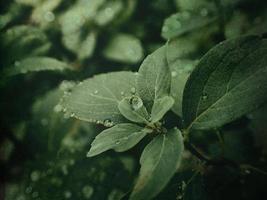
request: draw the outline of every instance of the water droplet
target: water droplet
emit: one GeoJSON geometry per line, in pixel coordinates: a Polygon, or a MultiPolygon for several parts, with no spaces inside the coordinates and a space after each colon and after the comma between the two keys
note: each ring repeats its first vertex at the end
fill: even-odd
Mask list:
{"type": "Polygon", "coordinates": [[[131,91],[132,94],[135,94],[136,92],[136,88],[132,87],[130,91],[131,91]]]}
{"type": "Polygon", "coordinates": [[[207,100],[208,99],[208,95],[205,93],[204,92],[201,98],[203,100],[207,100]]]}
{"type": "Polygon", "coordinates": [[[172,77],[176,77],[177,76],[177,72],[176,71],[172,71],[171,74],[172,77]]]}
{"type": "Polygon", "coordinates": [[[15,61],[14,66],[15,64],[15,68],[16,67],[20,66],[20,61],[15,61]]]}
{"type": "Polygon", "coordinates": [[[208,15],[208,10],[206,8],[202,8],[200,12],[201,16],[205,17],[206,16],[208,15]]]}
{"type": "Polygon", "coordinates": [[[62,180],[57,177],[53,177],[51,180],[51,182],[53,185],[58,187],[62,185],[62,180]]]}
{"type": "Polygon", "coordinates": [[[135,50],[133,49],[129,49],[126,51],[126,55],[130,57],[131,57],[135,55],[135,50]]]}
{"type": "Polygon", "coordinates": [[[57,113],[62,111],[63,107],[59,104],[54,107],[54,112],[56,112],[57,113]]]}
{"type": "Polygon", "coordinates": [[[53,12],[49,11],[44,14],[44,18],[47,22],[51,22],[55,20],[55,16],[53,12]]]}
{"type": "Polygon", "coordinates": [[[94,94],[98,94],[98,90],[96,90],[95,89],[94,94]]]}
{"type": "Polygon", "coordinates": [[[40,176],[40,172],[38,171],[33,171],[30,175],[32,181],[34,182],[39,180],[40,176]]]}
{"type": "Polygon", "coordinates": [[[130,104],[131,104],[133,110],[137,110],[141,108],[143,106],[143,102],[141,98],[137,96],[133,96],[130,100],[130,104]]]}
{"type": "Polygon", "coordinates": [[[109,18],[113,16],[114,14],[114,12],[112,8],[108,7],[104,10],[104,12],[106,17],[109,18]]]}
{"type": "Polygon", "coordinates": [[[63,174],[66,175],[68,174],[68,169],[66,165],[63,165],[61,168],[63,174]]]}
{"type": "Polygon", "coordinates": [[[33,198],[37,198],[39,195],[39,193],[37,192],[33,192],[32,195],[33,198]]]}
{"type": "Polygon", "coordinates": [[[83,187],[82,192],[84,196],[86,199],[90,199],[94,191],[94,190],[91,186],[87,185],[83,187]]]}
{"type": "Polygon", "coordinates": [[[71,159],[69,162],[70,165],[74,165],[75,164],[75,160],[71,159]]]}
{"type": "Polygon", "coordinates": [[[123,91],[120,93],[122,97],[123,95],[124,97],[125,93],[123,91]]]}
{"type": "Polygon", "coordinates": [[[188,12],[183,12],[182,15],[182,17],[186,20],[190,18],[190,13],[188,12]]]}
{"type": "Polygon", "coordinates": [[[104,122],[104,126],[109,127],[113,126],[114,125],[112,121],[108,119],[105,119],[104,122]]]}
{"type": "Polygon", "coordinates": [[[168,26],[163,26],[162,31],[164,32],[168,32],[169,30],[168,26]]]}
{"type": "Polygon", "coordinates": [[[30,186],[28,187],[27,187],[25,191],[27,195],[28,194],[32,192],[32,187],[30,186]]]}
{"type": "Polygon", "coordinates": [[[42,118],[44,119],[41,119],[41,123],[43,126],[47,126],[48,124],[48,120],[46,118],[42,118]]]}
{"type": "Polygon", "coordinates": [[[70,191],[65,191],[64,193],[64,197],[67,199],[71,198],[72,194],[70,191]]]}

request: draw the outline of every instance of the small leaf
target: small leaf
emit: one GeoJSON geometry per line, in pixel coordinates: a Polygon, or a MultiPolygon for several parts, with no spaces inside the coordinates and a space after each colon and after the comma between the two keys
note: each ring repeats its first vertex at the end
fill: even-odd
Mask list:
{"type": "Polygon", "coordinates": [[[69,65],[56,59],[47,57],[29,57],[31,58],[27,58],[21,61],[16,61],[15,66],[11,68],[9,68],[7,72],[9,75],[13,75],[22,74],[30,72],[47,71],[58,71],[62,72],[63,70],[72,69],[69,65]]]}
{"type": "Polygon", "coordinates": [[[166,48],[167,47],[163,46],[147,57],[143,62],[139,70],[138,76],[137,79],[137,90],[138,94],[140,97],[144,102],[148,110],[150,111],[152,107],[154,100],[164,96],[168,96],[170,92],[171,76],[170,70],[167,63],[166,56],[166,51],[165,53],[166,48]]]}
{"type": "Polygon", "coordinates": [[[165,134],[159,135],[152,140],[145,148],[141,156],[140,161],[141,165],[140,174],[136,184],[130,198],[132,200],[137,200],[144,199],[148,200],[154,197],[164,188],[175,173],[180,163],[183,149],[183,139],[181,133],[178,129],[174,129],[165,134]]]}
{"type": "Polygon", "coordinates": [[[185,123],[188,128],[199,129],[207,129],[221,126],[238,118],[261,105],[267,101],[267,40],[254,36],[246,36],[236,39],[228,40],[219,44],[209,51],[202,59],[190,76],[186,84],[183,99],[183,112],[185,123]]]}
{"type": "Polygon", "coordinates": [[[166,96],[155,100],[152,108],[151,117],[151,122],[153,123],[157,122],[163,118],[163,117],[166,113],[168,111],[171,109],[174,103],[174,99],[173,98],[169,96],[166,96]]]}
{"type": "Polygon", "coordinates": [[[100,26],[104,26],[113,21],[120,13],[123,10],[125,5],[124,5],[122,1],[106,1],[106,2],[101,8],[98,12],[94,19],[95,23],[100,26]]]}
{"type": "Polygon", "coordinates": [[[216,21],[216,16],[213,15],[208,9],[202,10],[198,12],[188,12],[190,11],[180,12],[172,15],[164,21],[164,24],[162,30],[162,37],[166,39],[171,39],[185,34],[189,32],[191,32],[197,29],[208,25],[215,21],[216,21]]]}
{"type": "Polygon", "coordinates": [[[119,152],[125,151],[131,148],[137,144],[143,137],[145,137],[148,132],[147,130],[146,130],[142,127],[133,124],[127,123],[123,123],[125,124],[119,124],[111,128],[105,130],[98,135],[97,135],[95,139],[91,145],[91,148],[87,155],[89,157],[91,157],[99,154],[110,149],[113,149],[119,152]]]}
{"type": "Polygon", "coordinates": [[[120,33],[122,34],[115,35],[108,44],[103,53],[105,57],[111,60],[127,63],[135,63],[140,61],[143,57],[143,50],[140,40],[135,37],[131,35],[120,33]]]}
{"type": "Polygon", "coordinates": [[[148,124],[149,115],[146,109],[143,104],[143,102],[141,98],[137,96],[133,96],[131,97],[127,97],[122,100],[119,104],[118,107],[122,115],[129,120],[133,122],[142,123],[148,124]]]}
{"type": "Polygon", "coordinates": [[[121,123],[127,121],[121,114],[118,108],[119,102],[126,96],[131,96],[131,91],[135,86],[135,81],[136,75],[131,72],[112,72],[112,73],[97,75],[94,77],[86,80],[82,82],[72,89],[72,91],[70,94],[66,94],[62,100],[62,105],[65,109],[66,112],[81,120],[103,124],[107,126],[111,126],[114,124],[121,123]]]}

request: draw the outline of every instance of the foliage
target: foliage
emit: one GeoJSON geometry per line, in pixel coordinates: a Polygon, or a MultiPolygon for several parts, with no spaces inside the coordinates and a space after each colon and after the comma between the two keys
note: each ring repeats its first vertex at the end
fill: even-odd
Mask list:
{"type": "Polygon", "coordinates": [[[152,199],[165,200],[183,199],[187,200],[214,199],[255,199],[267,197],[265,190],[267,170],[266,157],[266,145],[267,61],[266,17],[267,5],[264,0],[159,0],[146,2],[139,0],[71,0],[67,1],[59,0],[12,0],[1,4],[0,27],[1,74],[0,79],[1,96],[0,100],[1,117],[0,168],[1,172],[0,197],[3,186],[5,200],[52,199],[100,199],[117,200],[121,199],[140,200],[152,199]]]}

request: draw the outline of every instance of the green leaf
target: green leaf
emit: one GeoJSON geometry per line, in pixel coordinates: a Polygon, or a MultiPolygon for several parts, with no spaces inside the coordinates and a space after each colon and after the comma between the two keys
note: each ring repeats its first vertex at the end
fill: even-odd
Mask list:
{"type": "Polygon", "coordinates": [[[5,32],[1,34],[1,56],[6,59],[4,59],[2,63],[3,66],[8,66],[12,65],[16,61],[18,61],[31,56],[42,56],[46,54],[49,50],[51,46],[51,44],[48,39],[44,32],[43,32],[39,29],[35,27],[29,26],[21,25],[19,26],[15,26],[9,29],[5,32]]]}
{"type": "Polygon", "coordinates": [[[226,41],[219,44],[209,51],[202,59],[190,76],[186,84],[183,99],[183,112],[185,123],[188,128],[199,129],[207,129],[217,127],[234,120],[263,104],[267,99],[267,49],[267,40],[254,36],[248,36],[226,41]]]}
{"type": "Polygon", "coordinates": [[[145,137],[148,132],[148,130],[146,130],[142,127],[129,123],[122,123],[124,124],[119,124],[111,128],[105,130],[98,135],[97,135],[95,139],[91,145],[91,148],[87,155],[88,157],[92,157],[106,151],[110,149],[114,149],[116,151],[121,152],[126,151],[134,146],[144,137],[145,137]]]}
{"type": "Polygon", "coordinates": [[[170,92],[171,76],[170,70],[167,63],[165,49],[166,51],[166,46],[163,46],[150,55],[145,59],[140,67],[139,72],[137,78],[137,90],[138,94],[144,102],[149,111],[152,107],[154,100],[164,96],[168,96],[170,92]]]}
{"type": "Polygon", "coordinates": [[[104,26],[111,22],[117,17],[124,8],[123,2],[121,0],[117,0],[115,1],[107,1],[101,8],[96,15],[94,20],[96,24],[100,26],[104,26]]]}
{"type": "Polygon", "coordinates": [[[45,28],[51,23],[55,21],[56,17],[53,11],[59,7],[61,5],[62,1],[63,0],[55,0],[53,1],[44,1],[35,6],[31,16],[31,20],[36,24],[37,24],[43,28],[45,28]]]}
{"type": "Polygon", "coordinates": [[[184,37],[172,39],[167,42],[166,53],[167,60],[170,67],[177,59],[189,59],[192,54],[198,49],[198,39],[196,34],[195,34],[188,37],[184,37]]]}
{"type": "Polygon", "coordinates": [[[157,122],[163,118],[163,117],[166,113],[168,111],[171,109],[174,103],[174,99],[173,98],[169,96],[166,96],[155,100],[152,108],[151,117],[151,122],[153,123],[157,122]]]}
{"type": "Polygon", "coordinates": [[[131,96],[131,92],[134,88],[135,91],[135,81],[136,75],[131,72],[112,72],[112,73],[97,75],[92,78],[86,80],[74,87],[71,93],[64,96],[61,103],[67,113],[70,113],[70,115],[84,121],[93,122],[109,126],[127,121],[121,114],[118,108],[119,102],[126,96],[131,96]]]}
{"type": "Polygon", "coordinates": [[[133,122],[142,123],[148,124],[149,116],[149,115],[146,109],[143,104],[143,102],[141,98],[137,96],[130,96],[132,97],[127,97],[122,100],[119,104],[118,107],[122,115],[129,120],[133,122]]]}
{"type": "Polygon", "coordinates": [[[156,137],[147,145],[142,154],[140,160],[141,165],[140,174],[130,198],[131,200],[150,199],[154,197],[164,188],[175,173],[179,165],[181,160],[181,156],[183,149],[183,139],[181,133],[178,129],[172,129],[168,133],[159,135],[156,137]]]}
{"type": "Polygon", "coordinates": [[[14,65],[14,67],[8,69],[7,73],[10,75],[25,74],[25,73],[43,71],[59,71],[61,72],[68,69],[73,69],[69,65],[63,62],[53,58],[45,57],[29,57],[31,58],[27,58],[21,61],[17,61],[14,65]]]}
{"type": "Polygon", "coordinates": [[[120,33],[120,34],[115,35],[108,44],[103,53],[105,57],[111,60],[127,63],[135,63],[140,61],[143,57],[143,49],[141,43],[139,39],[133,36],[128,34],[124,34],[120,33]]]}
{"type": "Polygon", "coordinates": [[[178,60],[171,65],[170,66],[172,78],[171,85],[171,96],[174,98],[175,102],[172,108],[172,111],[181,117],[182,115],[182,105],[183,93],[186,82],[187,81],[189,76],[193,69],[196,64],[196,62],[191,60],[178,60]]]}
{"type": "Polygon", "coordinates": [[[213,22],[216,21],[216,16],[213,15],[209,10],[205,9],[205,10],[198,12],[187,12],[189,11],[181,12],[172,15],[164,21],[164,24],[162,28],[162,37],[166,39],[171,39],[185,34],[208,25],[213,22]]]}

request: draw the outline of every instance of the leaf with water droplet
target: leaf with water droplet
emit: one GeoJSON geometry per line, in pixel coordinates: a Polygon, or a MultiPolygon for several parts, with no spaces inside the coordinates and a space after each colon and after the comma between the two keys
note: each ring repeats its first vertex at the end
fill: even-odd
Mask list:
{"type": "Polygon", "coordinates": [[[168,96],[170,92],[171,77],[171,73],[166,59],[166,46],[163,46],[151,54],[145,59],[140,67],[137,77],[137,93],[144,102],[145,105],[149,112],[150,111],[155,100],[164,96],[168,96]]]}
{"type": "Polygon", "coordinates": [[[224,41],[213,48],[201,59],[199,63],[193,71],[188,80],[185,87],[183,99],[183,114],[186,126],[190,129],[208,129],[218,127],[230,122],[236,119],[258,107],[267,101],[267,53],[267,40],[256,36],[244,36],[239,38],[224,41]],[[259,90],[258,86],[261,86],[259,90]]]}
{"type": "Polygon", "coordinates": [[[173,98],[169,96],[166,96],[155,100],[152,108],[151,117],[151,122],[153,123],[157,122],[162,119],[165,114],[171,109],[174,103],[174,99],[173,98]]]}
{"type": "Polygon", "coordinates": [[[183,139],[181,133],[178,129],[172,129],[165,134],[161,134],[155,137],[145,148],[141,156],[140,161],[141,167],[138,179],[136,183],[133,191],[129,200],[151,199],[157,195],[167,184],[175,173],[180,164],[181,158],[182,153],[184,148],[183,143],[183,139]]]}
{"type": "Polygon", "coordinates": [[[125,151],[131,148],[137,144],[143,137],[145,137],[149,130],[134,124],[126,123],[122,123],[110,128],[103,131],[98,135],[97,135],[95,139],[91,145],[91,148],[87,155],[89,157],[91,157],[97,155],[110,149],[114,149],[116,151],[120,152],[125,151]]]}
{"type": "Polygon", "coordinates": [[[130,72],[112,72],[112,73],[97,75],[94,77],[86,80],[81,84],[74,87],[69,95],[63,97],[61,104],[63,108],[65,108],[68,113],[74,113],[77,118],[86,121],[91,122],[95,122],[97,121],[102,124],[108,119],[114,124],[125,122],[127,121],[121,114],[118,108],[118,104],[123,98],[121,94],[121,90],[125,91],[125,96],[131,96],[131,88],[135,86],[135,77],[134,73],[130,72]]]}
{"type": "Polygon", "coordinates": [[[137,96],[132,96],[130,97],[126,97],[119,103],[118,107],[122,115],[129,120],[133,122],[148,124],[149,115],[145,107],[141,98],[137,96]]]}

